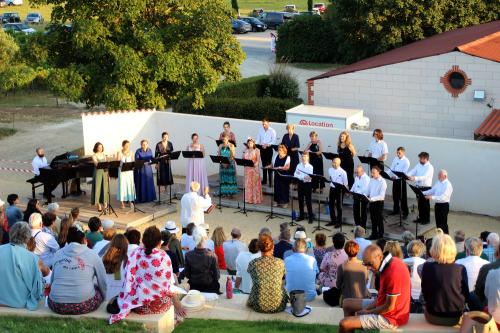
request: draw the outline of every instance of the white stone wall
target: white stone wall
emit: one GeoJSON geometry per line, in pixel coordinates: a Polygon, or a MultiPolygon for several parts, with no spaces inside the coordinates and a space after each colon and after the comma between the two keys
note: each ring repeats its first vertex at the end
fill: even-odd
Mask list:
{"type": "Polygon", "coordinates": [[[444,54],[327,78],[314,81],[314,105],[364,109],[365,115],[370,118],[371,128],[381,128],[385,131],[399,133],[468,139],[473,139],[473,133],[489,113],[490,109],[486,105],[490,98],[496,99],[496,108],[500,107],[500,63],[458,52],[444,54]],[[454,99],[439,80],[454,65],[458,65],[468,76],[473,81],[461,95],[454,99]],[[486,91],[486,99],[483,103],[473,101],[473,92],[477,89],[486,91]]]}
{"type": "MultiPolygon", "coordinates": [[[[497,143],[386,133],[385,140],[388,144],[390,154],[387,164],[391,163],[398,146],[404,146],[413,167],[417,162],[417,154],[425,149],[430,155],[435,169],[434,180],[436,182],[438,169],[446,168],[454,188],[451,209],[457,211],[464,211],[495,216],[500,216],[500,178],[497,173],[500,162],[500,144],[497,143]]],[[[218,166],[213,164],[208,157],[209,154],[216,154],[217,148],[215,142],[208,136],[215,137],[221,132],[223,122],[228,119],[237,138],[237,155],[241,156],[244,147],[242,143],[250,136],[255,137],[262,122],[256,121],[198,116],[165,112],[90,113],[82,114],[85,153],[91,155],[95,141],[102,142],[108,155],[113,155],[119,150],[122,140],[128,139],[134,151],[139,148],[141,139],[149,139],[153,147],[160,140],[161,132],[168,131],[175,150],[183,150],[189,144],[191,132],[199,132],[200,142],[205,145],[207,154],[205,160],[209,175],[218,173],[218,166]]],[[[337,138],[341,130],[337,129],[318,128],[296,125],[296,132],[299,136],[302,149],[307,145],[310,131],[315,130],[323,142],[326,151],[335,151],[337,138]]],[[[363,154],[372,139],[369,131],[351,131],[353,143],[359,153],[363,154]]],[[[187,161],[181,157],[178,161],[173,162],[173,174],[178,175],[185,175],[187,161]]],[[[270,124],[277,132],[277,137],[282,137],[286,133],[285,124],[279,123],[270,124]]],[[[330,164],[324,159],[325,173],[330,164]]],[[[389,181],[387,195],[391,193],[391,185],[389,181]]],[[[238,166],[238,173],[242,175],[242,169],[238,166]]],[[[356,165],[360,162],[356,159],[356,165]]]]}

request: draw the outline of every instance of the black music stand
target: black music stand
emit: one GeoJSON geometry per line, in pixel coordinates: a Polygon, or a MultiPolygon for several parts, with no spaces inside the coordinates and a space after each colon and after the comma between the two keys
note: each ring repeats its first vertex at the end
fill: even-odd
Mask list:
{"type": "Polygon", "coordinates": [[[99,162],[96,167],[96,169],[102,169],[106,171],[106,173],[108,184],[108,188],[107,193],[103,194],[108,196],[108,203],[107,207],[102,210],[99,215],[99,216],[106,215],[111,215],[111,211],[117,217],[118,217],[117,213],[116,213],[111,204],[110,188],[110,184],[109,169],[112,168],[118,168],[120,164],[120,161],[113,161],[109,162],[99,162]]]}
{"type": "MultiPolygon", "coordinates": [[[[412,189],[415,194],[417,198],[417,200],[421,200],[420,199],[425,197],[421,189],[414,185],[410,184],[408,184],[411,189],[412,189]]],[[[419,217],[418,219],[417,217],[416,222],[415,236],[418,237],[418,227],[419,217]]]]}
{"type": "MultiPolygon", "coordinates": [[[[289,226],[298,226],[302,227],[303,226],[299,224],[294,221],[294,206],[293,201],[294,203],[293,194],[294,193],[290,193],[292,188],[290,185],[289,189],[289,193],[291,201],[291,220],[292,221],[288,222],[289,226]]],[[[278,171],[277,173],[282,177],[285,178],[289,179],[290,183],[291,184],[293,184],[294,182],[301,181],[296,177],[295,177],[292,175],[288,175],[278,171]]]]}
{"type": "MultiPolygon", "coordinates": [[[[243,196],[243,208],[239,208],[239,201],[238,204],[238,209],[235,213],[241,213],[246,215],[247,217],[246,202],[246,177],[244,172],[243,196]]],[[[253,161],[248,159],[244,159],[234,158],[236,165],[239,165],[245,167],[254,167],[254,163],[253,161]]]]}
{"type": "MultiPolygon", "coordinates": [[[[350,191],[348,187],[341,183],[331,181],[331,182],[335,187],[340,189],[341,193],[340,198],[341,196],[341,201],[342,211],[343,209],[343,201],[344,193],[350,193],[350,191]]],[[[345,234],[342,230],[343,221],[341,219],[340,224],[340,233],[345,234]]]]}
{"type": "MultiPolygon", "coordinates": [[[[123,163],[121,166],[121,172],[131,171],[136,170],[142,169],[144,167],[145,161],[143,160],[138,160],[136,161],[123,163]]],[[[135,198],[132,203],[134,208],[133,211],[134,213],[138,211],[142,213],[146,213],[140,209],[136,207],[136,203],[135,198]]]]}
{"type": "MultiPolygon", "coordinates": [[[[320,225],[321,205],[321,198],[319,194],[320,193],[317,194],[318,200],[318,208],[317,225],[318,226],[314,227],[312,233],[323,230],[327,231],[331,231],[331,229],[324,227],[320,225]]],[[[316,177],[320,180],[322,179],[327,183],[331,182],[328,179],[322,175],[312,174],[307,174],[312,178],[316,177]]]]}
{"type": "Polygon", "coordinates": [[[336,158],[339,158],[339,154],[334,153],[330,152],[324,152],[322,153],[324,157],[328,160],[332,160],[336,158]]]}
{"type": "Polygon", "coordinates": [[[273,144],[271,145],[270,145],[273,150],[277,152],[278,150],[278,146],[280,145],[273,144]]]}
{"type": "MultiPolygon", "coordinates": [[[[271,219],[278,218],[282,219],[282,217],[277,215],[278,214],[274,214],[273,208],[274,194],[275,189],[273,185],[272,190],[273,188],[272,195],[270,202],[270,212],[267,216],[266,214],[266,222],[270,220],[271,219]]],[[[261,167],[261,170],[262,168],[264,172],[267,170],[271,170],[272,172],[276,172],[279,170],[272,167],[261,167]]]]}
{"type": "MultiPolygon", "coordinates": [[[[403,172],[397,171],[395,171],[389,168],[393,174],[394,174],[398,177],[401,182],[400,189],[400,196],[404,195],[403,194],[403,189],[406,185],[406,180],[407,180],[411,179],[403,172]]],[[[399,227],[403,227],[403,224],[408,224],[402,222],[402,216],[401,197],[400,197],[398,205],[399,205],[399,227]]],[[[390,180],[394,181],[393,179],[390,180]]]]}
{"type": "MultiPolygon", "coordinates": [[[[158,181],[159,177],[158,174],[160,166],[160,164],[166,160],[167,162],[165,162],[170,164],[170,161],[179,159],[181,152],[182,151],[172,151],[174,152],[169,152],[166,154],[153,159],[151,162],[153,164],[158,164],[157,177],[158,196],[158,200],[155,204],[155,206],[160,205],[164,202],[161,200],[161,196],[160,185],[158,185],[158,181]]],[[[168,204],[171,205],[172,203],[172,193],[171,188],[172,184],[170,184],[169,186],[168,184],[169,190],[169,200],[168,204]]],[[[173,176],[172,174],[172,178],[173,180],[173,176]]]]}
{"type": "MultiPolygon", "coordinates": [[[[219,164],[219,166],[222,166],[222,164],[229,164],[231,163],[227,157],[216,155],[210,155],[210,158],[214,164],[219,164]]],[[[218,207],[220,211],[221,212],[222,212],[222,208],[221,197],[222,199],[221,187],[220,174],[219,177],[219,195],[218,193],[219,199],[218,207]]]]}
{"type": "MultiPolygon", "coordinates": [[[[384,169],[384,165],[383,161],[379,161],[379,160],[373,157],[365,156],[358,155],[358,159],[359,159],[361,163],[366,164],[369,166],[369,170],[367,171],[370,171],[372,167],[376,165],[380,167],[382,171],[384,169]]],[[[370,172],[367,172],[367,174],[370,174],[370,172]]]]}
{"type": "MultiPolygon", "coordinates": [[[[223,140],[217,139],[219,140],[215,140],[217,145],[218,148],[223,142],[223,140]]],[[[232,140],[229,140],[229,143],[233,144],[236,148],[236,142],[232,140]]]]}

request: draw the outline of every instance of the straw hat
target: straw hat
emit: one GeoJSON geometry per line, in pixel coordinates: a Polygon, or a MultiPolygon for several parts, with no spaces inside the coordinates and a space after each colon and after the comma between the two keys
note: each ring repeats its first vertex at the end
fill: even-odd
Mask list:
{"type": "Polygon", "coordinates": [[[200,291],[196,290],[191,290],[182,298],[181,302],[182,306],[189,310],[190,311],[197,311],[202,310],[205,304],[205,298],[201,293],[200,291]]]}
{"type": "Polygon", "coordinates": [[[176,225],[175,221],[170,221],[172,220],[168,221],[167,221],[164,227],[164,230],[168,231],[173,234],[179,232],[179,228],[176,225]]]}

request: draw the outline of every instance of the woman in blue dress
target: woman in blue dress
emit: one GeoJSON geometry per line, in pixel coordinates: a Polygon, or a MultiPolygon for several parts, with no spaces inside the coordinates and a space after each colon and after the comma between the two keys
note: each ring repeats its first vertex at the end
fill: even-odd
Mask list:
{"type": "Polygon", "coordinates": [[[226,196],[232,196],[238,192],[237,183],[235,164],[234,158],[235,154],[235,146],[229,142],[229,136],[225,133],[223,133],[222,138],[223,142],[219,145],[218,152],[219,156],[227,157],[231,164],[221,164],[219,174],[220,187],[221,195],[226,196]]]}
{"type": "Polygon", "coordinates": [[[156,200],[156,195],[152,169],[150,162],[153,158],[153,153],[149,146],[149,142],[146,140],[141,140],[141,148],[138,149],[135,154],[135,161],[144,160],[145,162],[143,168],[134,171],[134,176],[136,192],[136,202],[141,203],[150,202],[156,200]]]}

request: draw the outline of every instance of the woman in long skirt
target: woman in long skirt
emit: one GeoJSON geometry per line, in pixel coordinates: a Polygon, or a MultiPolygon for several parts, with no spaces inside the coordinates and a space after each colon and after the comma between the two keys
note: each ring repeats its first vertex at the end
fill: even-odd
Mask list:
{"type": "MultiPolygon", "coordinates": [[[[196,181],[200,184],[200,188],[198,192],[199,195],[203,195],[205,188],[209,186],[207,174],[204,157],[202,158],[192,158],[188,159],[188,163],[186,175],[186,193],[190,193],[190,185],[192,181],[196,181]]],[[[199,143],[199,137],[197,133],[193,133],[191,137],[193,142],[187,146],[186,151],[200,151],[205,155],[205,150],[203,145],[199,143]]]]}
{"type": "MultiPolygon", "coordinates": [[[[165,191],[168,185],[172,185],[174,183],[171,168],[170,159],[166,158],[161,161],[161,162],[157,164],[157,185],[165,187],[165,191]]],[[[169,134],[166,132],[162,132],[162,141],[158,142],[156,146],[155,153],[155,157],[159,157],[173,152],[173,145],[169,139],[169,134]]]]}
{"type": "Polygon", "coordinates": [[[150,202],[156,200],[156,194],[154,181],[153,176],[152,168],[150,162],[153,158],[153,154],[151,149],[149,148],[149,144],[147,140],[141,140],[141,148],[138,149],[135,154],[135,161],[144,160],[145,162],[143,168],[134,171],[134,176],[136,191],[136,195],[137,199],[136,202],[141,203],[150,202]]]}
{"type": "Polygon", "coordinates": [[[285,145],[281,144],[278,147],[278,154],[276,156],[272,165],[275,171],[274,180],[274,201],[273,206],[281,205],[284,208],[288,208],[290,183],[288,178],[284,177],[279,174],[287,175],[289,174],[290,166],[290,156],[287,156],[287,149],[285,145]]]}
{"type": "Polygon", "coordinates": [[[223,141],[220,146],[219,144],[218,153],[219,156],[227,157],[231,163],[227,164],[220,164],[219,176],[220,186],[221,195],[226,196],[232,196],[238,192],[237,183],[235,163],[234,159],[235,153],[235,146],[229,142],[229,137],[226,133],[223,136],[223,141]]]}
{"type": "Polygon", "coordinates": [[[262,187],[259,167],[260,155],[260,150],[256,148],[254,139],[250,138],[247,141],[247,148],[243,154],[243,159],[251,160],[255,165],[252,167],[244,167],[245,179],[245,202],[252,204],[260,204],[262,201],[262,187]]]}
{"type": "MultiPolygon", "coordinates": [[[[318,138],[318,134],[313,130],[310,134],[310,140],[311,140],[304,150],[305,151],[309,151],[310,163],[313,167],[313,174],[324,176],[323,162],[323,158],[322,154],[323,150],[323,146],[322,142],[318,138]]],[[[313,192],[315,192],[319,189],[320,193],[325,186],[324,180],[313,177],[311,182],[313,192]]]]}
{"type": "Polygon", "coordinates": [[[109,188],[108,169],[97,169],[98,163],[107,161],[104,151],[103,145],[98,141],[94,146],[92,159],[95,166],[93,176],[91,199],[92,205],[96,205],[97,210],[100,212],[102,211],[102,204],[106,210],[108,203],[109,188]]]}
{"type": "Polygon", "coordinates": [[[346,171],[348,180],[349,188],[351,188],[354,182],[354,156],[356,156],[356,151],[349,134],[346,130],[340,133],[338,140],[337,149],[339,156],[341,160],[341,167],[346,171]]]}
{"type": "Polygon", "coordinates": [[[293,124],[287,124],[286,128],[288,133],[284,135],[281,143],[287,147],[287,153],[290,158],[290,174],[294,174],[296,166],[299,164],[299,154],[298,152],[300,147],[299,136],[293,132],[295,128],[293,124]]]}
{"type": "Polygon", "coordinates": [[[118,153],[117,158],[120,162],[120,166],[118,176],[118,189],[117,198],[121,203],[121,208],[125,208],[125,202],[129,202],[130,208],[133,208],[133,203],[136,198],[135,186],[134,181],[134,175],[133,170],[125,171],[121,171],[123,163],[129,163],[134,161],[134,157],[130,150],[130,143],[127,139],[122,142],[122,150],[118,153]]]}

